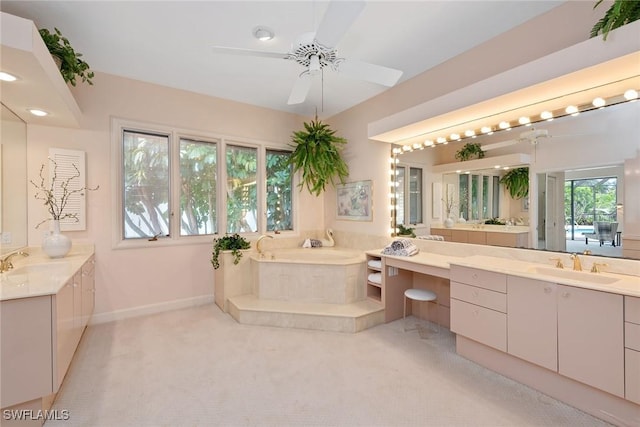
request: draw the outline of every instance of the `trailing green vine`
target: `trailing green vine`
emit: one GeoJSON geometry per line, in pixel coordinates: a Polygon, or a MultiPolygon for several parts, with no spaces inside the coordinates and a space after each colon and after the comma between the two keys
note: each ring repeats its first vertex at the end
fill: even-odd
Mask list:
{"type": "Polygon", "coordinates": [[[504,185],[513,199],[521,199],[528,196],[529,190],[529,167],[524,167],[520,168],[512,169],[501,178],[500,183],[504,185]]]}
{"type": "Polygon", "coordinates": [[[294,150],[290,158],[290,162],[296,172],[302,169],[302,179],[299,185],[301,187],[306,186],[309,192],[317,196],[324,191],[327,184],[336,185],[334,180],[337,176],[341,184],[345,184],[345,179],[349,174],[347,165],[342,158],[340,153],[347,141],[343,138],[335,136],[335,131],[325,124],[318,120],[317,117],[309,123],[304,123],[305,130],[293,132],[292,139],[294,150]]]}
{"type": "Polygon", "coordinates": [[[238,264],[242,256],[241,250],[248,249],[250,248],[250,243],[243,237],[237,234],[227,235],[220,238],[214,239],[211,262],[214,269],[220,268],[219,257],[220,252],[230,250],[234,258],[234,264],[238,264]]]}

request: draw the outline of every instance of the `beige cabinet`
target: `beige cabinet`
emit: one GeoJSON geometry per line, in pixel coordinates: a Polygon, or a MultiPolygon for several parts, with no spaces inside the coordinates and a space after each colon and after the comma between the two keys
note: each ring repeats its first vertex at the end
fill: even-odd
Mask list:
{"type": "Polygon", "coordinates": [[[52,370],[51,295],[2,301],[0,311],[0,388],[0,407],[4,408],[9,406],[39,398],[52,392],[52,370]]]}
{"type": "Polygon", "coordinates": [[[507,299],[509,308],[508,319],[508,353],[609,393],[624,397],[624,384],[623,297],[619,295],[524,278],[508,276],[507,299]]]}
{"type": "Polygon", "coordinates": [[[82,274],[81,283],[81,291],[82,295],[81,300],[81,324],[82,328],[86,327],[93,313],[95,304],[95,258],[92,256],[83,266],[81,270],[82,274]]]}
{"type": "Polygon", "coordinates": [[[0,407],[4,408],[43,397],[57,392],[64,378],[94,307],[93,257],[54,295],[49,295],[2,301],[0,311],[0,376],[1,380],[0,407]]]}
{"type": "Polygon", "coordinates": [[[625,312],[625,322],[624,324],[625,332],[624,344],[625,348],[625,398],[640,405],[640,298],[634,297],[624,296],[625,312]]]}
{"type": "Polygon", "coordinates": [[[451,319],[451,331],[486,345],[507,352],[507,324],[506,275],[473,268],[451,265],[450,274],[451,287],[450,291],[451,301],[450,313],[451,319]]]}
{"type": "Polygon", "coordinates": [[[512,276],[507,276],[507,301],[509,309],[507,335],[507,353],[554,371],[558,370],[557,319],[557,285],[554,283],[512,276]]]}
{"type": "Polygon", "coordinates": [[[558,285],[558,373],[618,396],[624,397],[624,360],[623,315],[623,296],[615,294],[562,285],[558,285]]]}

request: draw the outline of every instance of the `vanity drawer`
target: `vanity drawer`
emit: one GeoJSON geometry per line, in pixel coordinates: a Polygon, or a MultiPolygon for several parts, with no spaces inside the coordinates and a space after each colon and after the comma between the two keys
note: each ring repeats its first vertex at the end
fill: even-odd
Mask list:
{"type": "Polygon", "coordinates": [[[625,322],[625,341],[624,347],[635,350],[640,352],[640,325],[628,322],[625,322]]]}
{"type": "Polygon", "coordinates": [[[491,309],[505,313],[507,308],[507,294],[493,291],[452,281],[450,287],[451,298],[453,298],[491,309]]]}
{"type": "Polygon", "coordinates": [[[625,321],[637,324],[640,324],[640,298],[635,297],[625,296],[624,299],[624,311],[625,321]]]}
{"type": "Polygon", "coordinates": [[[629,400],[640,405],[640,381],[636,380],[640,377],[640,352],[629,349],[625,349],[625,399],[629,400]]]}
{"type": "Polygon", "coordinates": [[[455,333],[471,339],[504,352],[507,350],[507,319],[506,314],[455,299],[451,299],[451,331],[455,333]]]}
{"type": "Polygon", "coordinates": [[[499,292],[506,293],[506,274],[460,266],[452,265],[450,271],[450,280],[483,288],[499,292]]]}

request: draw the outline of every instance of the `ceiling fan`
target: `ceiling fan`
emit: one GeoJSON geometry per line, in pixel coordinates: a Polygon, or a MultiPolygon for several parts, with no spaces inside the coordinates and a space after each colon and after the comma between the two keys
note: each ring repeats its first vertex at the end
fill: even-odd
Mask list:
{"type": "Polygon", "coordinates": [[[402,71],[353,59],[346,59],[338,56],[336,46],[365,7],[365,2],[352,2],[334,1],[330,3],[316,32],[302,34],[293,44],[289,52],[283,53],[219,46],[214,46],[213,51],[217,53],[244,55],[292,60],[305,67],[294,84],[288,100],[289,105],[302,103],[306,98],[311,86],[313,76],[318,74],[323,68],[328,67],[345,75],[390,87],[395,85],[403,73],[402,71]]]}

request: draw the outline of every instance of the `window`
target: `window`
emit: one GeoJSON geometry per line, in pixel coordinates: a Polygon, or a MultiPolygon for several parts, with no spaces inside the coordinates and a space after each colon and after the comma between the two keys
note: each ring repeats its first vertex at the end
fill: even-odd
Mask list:
{"type": "Polygon", "coordinates": [[[572,239],[585,233],[591,233],[595,222],[617,222],[617,177],[602,177],[571,180],[565,180],[564,205],[567,224],[568,238],[572,239]]]}
{"type": "Polygon", "coordinates": [[[120,158],[120,167],[112,173],[122,191],[114,193],[114,202],[120,211],[113,229],[114,243],[127,247],[145,245],[147,241],[162,241],[166,244],[176,244],[180,241],[204,242],[209,241],[211,235],[229,233],[255,233],[271,231],[294,231],[294,173],[289,163],[290,151],[265,146],[257,142],[229,141],[224,138],[196,134],[191,131],[112,119],[112,146],[115,158],[120,158]]]}
{"type": "Polygon", "coordinates": [[[480,220],[492,218],[500,216],[499,208],[500,192],[499,176],[487,175],[461,174],[459,177],[459,214],[461,218],[475,220],[480,220]]]}
{"type": "Polygon", "coordinates": [[[180,138],[180,236],[215,234],[217,230],[216,205],[217,195],[216,189],[217,179],[217,143],[180,138]]]}
{"type": "Polygon", "coordinates": [[[421,224],[423,221],[422,211],[423,207],[422,184],[422,169],[408,166],[397,166],[396,171],[397,195],[396,193],[397,207],[397,215],[396,220],[398,224],[421,224]],[[408,168],[408,180],[406,174],[408,168]],[[408,219],[408,223],[404,221],[408,219]]]}
{"type": "Polygon", "coordinates": [[[266,181],[267,187],[266,191],[267,201],[266,207],[267,221],[267,231],[293,230],[292,213],[292,167],[289,163],[291,152],[286,151],[266,150],[266,181]]]}
{"type": "Polygon", "coordinates": [[[139,238],[169,234],[170,198],[170,189],[169,172],[170,168],[169,153],[169,135],[138,132],[125,130],[123,134],[122,151],[124,192],[123,197],[123,228],[122,232],[125,239],[139,238]]]}
{"type": "Polygon", "coordinates": [[[257,149],[248,147],[228,145],[226,149],[227,186],[226,191],[227,199],[227,233],[257,232],[258,227],[257,210],[258,206],[257,197],[257,149]]]}

